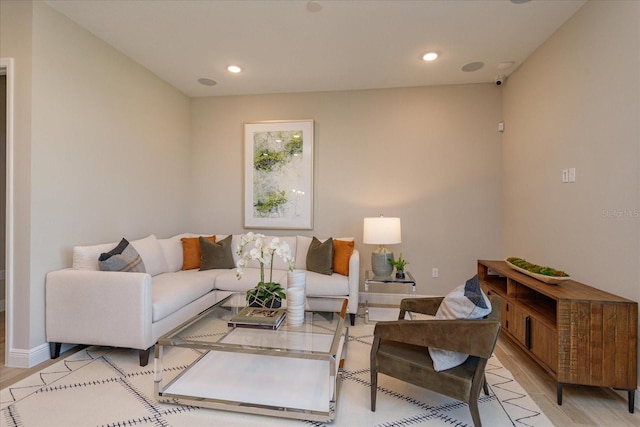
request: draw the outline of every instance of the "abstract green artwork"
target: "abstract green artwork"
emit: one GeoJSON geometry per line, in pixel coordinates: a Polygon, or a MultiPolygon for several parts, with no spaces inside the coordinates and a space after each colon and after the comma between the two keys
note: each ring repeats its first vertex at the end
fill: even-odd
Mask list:
{"type": "Polygon", "coordinates": [[[293,228],[308,229],[312,228],[313,120],[304,121],[294,121],[258,122],[245,124],[245,228],[293,228]]]}

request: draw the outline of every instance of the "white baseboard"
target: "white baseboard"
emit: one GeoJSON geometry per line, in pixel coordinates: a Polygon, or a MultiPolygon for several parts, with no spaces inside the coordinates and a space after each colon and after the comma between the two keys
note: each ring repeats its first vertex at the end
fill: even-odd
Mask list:
{"type": "Polygon", "coordinates": [[[24,368],[29,368],[46,361],[50,359],[50,354],[49,345],[46,343],[31,349],[26,350],[24,349],[10,349],[6,358],[6,366],[24,368]]]}

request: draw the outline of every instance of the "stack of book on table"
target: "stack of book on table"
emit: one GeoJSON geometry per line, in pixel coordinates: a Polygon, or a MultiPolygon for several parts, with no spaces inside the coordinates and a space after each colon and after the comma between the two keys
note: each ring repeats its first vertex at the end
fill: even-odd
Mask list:
{"type": "Polygon", "coordinates": [[[286,316],[286,309],[279,308],[279,309],[256,307],[246,307],[232,317],[228,323],[228,326],[233,327],[245,327],[267,329],[271,329],[275,330],[279,327],[286,316]]]}

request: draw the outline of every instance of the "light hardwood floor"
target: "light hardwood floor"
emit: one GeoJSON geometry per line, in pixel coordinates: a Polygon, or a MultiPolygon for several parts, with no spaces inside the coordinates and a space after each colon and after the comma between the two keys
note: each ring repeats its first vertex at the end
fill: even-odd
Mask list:
{"type": "MultiPolygon", "coordinates": [[[[624,426],[635,427],[640,426],[640,410],[636,409],[634,415],[628,412],[626,399],[609,389],[595,387],[573,386],[565,386],[563,393],[563,406],[556,405],[556,383],[547,375],[545,371],[506,338],[500,337],[495,353],[499,359],[553,423],[557,426],[572,426],[576,427],[597,426],[620,427],[624,426]]],[[[0,317],[0,344],[2,348],[0,355],[0,390],[57,361],[48,361],[30,369],[10,368],[5,366],[5,327],[4,312],[0,317]]],[[[61,359],[78,350],[77,347],[61,355],[61,359]]]]}

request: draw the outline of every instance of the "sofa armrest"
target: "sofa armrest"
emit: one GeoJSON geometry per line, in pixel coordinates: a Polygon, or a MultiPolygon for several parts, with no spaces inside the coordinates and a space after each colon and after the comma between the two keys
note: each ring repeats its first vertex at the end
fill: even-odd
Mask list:
{"type": "Polygon", "coordinates": [[[151,276],[145,273],[117,272],[65,269],[47,273],[46,279],[46,333],[48,342],[80,344],[103,345],[131,348],[144,350],[153,345],[151,332],[152,316],[152,283],[151,276]]]}
{"type": "Polygon", "coordinates": [[[349,275],[348,279],[349,283],[349,295],[348,312],[353,315],[357,314],[359,301],[359,274],[360,270],[359,261],[360,259],[358,250],[354,249],[349,261],[349,275]]]}

